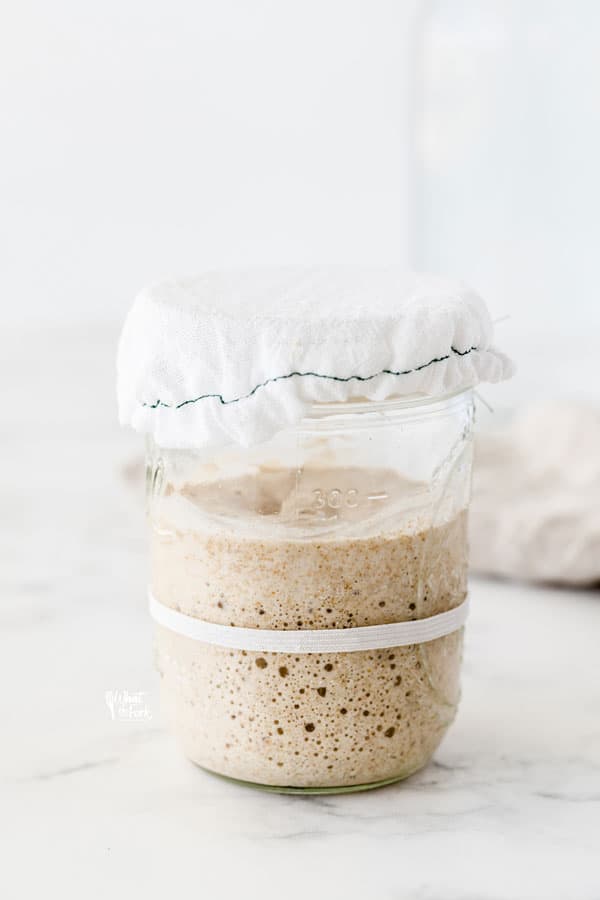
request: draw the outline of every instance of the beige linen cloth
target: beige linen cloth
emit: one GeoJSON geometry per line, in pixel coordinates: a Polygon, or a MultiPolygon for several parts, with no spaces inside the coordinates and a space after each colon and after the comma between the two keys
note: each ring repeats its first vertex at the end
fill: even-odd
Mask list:
{"type": "Polygon", "coordinates": [[[575,585],[600,584],[600,409],[577,404],[555,403],[524,411],[507,427],[494,431],[485,431],[477,435],[470,526],[471,566],[474,571],[535,581],[575,585]]]}

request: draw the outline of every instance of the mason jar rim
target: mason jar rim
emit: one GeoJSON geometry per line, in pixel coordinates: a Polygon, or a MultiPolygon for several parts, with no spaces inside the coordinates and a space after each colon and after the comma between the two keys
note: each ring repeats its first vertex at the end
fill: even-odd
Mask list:
{"type": "Polygon", "coordinates": [[[422,410],[424,415],[448,410],[468,402],[472,402],[473,388],[466,388],[448,394],[434,395],[408,395],[404,397],[391,397],[381,401],[362,399],[341,402],[323,403],[312,404],[303,421],[320,420],[331,417],[336,417],[378,413],[382,415],[387,415],[393,413],[418,413],[422,410]]]}

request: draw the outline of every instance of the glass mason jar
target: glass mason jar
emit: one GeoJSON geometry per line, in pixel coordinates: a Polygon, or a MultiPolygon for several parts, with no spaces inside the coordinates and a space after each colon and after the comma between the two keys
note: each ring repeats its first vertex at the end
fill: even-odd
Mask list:
{"type": "MultiPolygon", "coordinates": [[[[464,603],[467,587],[467,510],[470,486],[473,403],[471,390],[453,396],[316,405],[299,425],[281,431],[270,442],[247,449],[236,447],[207,459],[206,453],[148,446],[148,509],[151,528],[151,599],[163,609],[221,626],[276,631],[346,630],[419,620],[452,610],[464,603]]],[[[427,642],[339,652],[269,652],[218,646],[158,624],[155,643],[163,706],[171,728],[189,759],[212,772],[275,790],[329,792],[365,789],[404,778],[426,764],[457,713],[463,628],[427,642]]]]}

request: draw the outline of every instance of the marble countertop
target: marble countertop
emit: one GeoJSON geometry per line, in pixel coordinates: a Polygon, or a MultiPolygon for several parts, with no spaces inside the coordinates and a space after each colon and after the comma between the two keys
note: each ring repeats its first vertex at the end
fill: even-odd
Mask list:
{"type": "Polygon", "coordinates": [[[1,677],[2,756],[0,817],[4,825],[2,876],[5,896],[78,898],[191,896],[211,898],[418,898],[422,900],[600,900],[600,592],[569,592],[476,580],[471,585],[472,610],[467,630],[462,700],[458,718],[427,769],[400,784],[364,794],[314,797],[273,795],[239,787],[207,774],[181,758],[161,722],[151,651],[151,627],[145,607],[145,527],[138,483],[141,442],[116,427],[113,395],[114,333],[98,329],[91,340],[61,330],[7,342],[2,383],[18,368],[19,380],[7,401],[1,426],[4,464],[0,476],[2,531],[1,677]],[[112,717],[105,695],[112,691],[129,691],[133,719],[112,717]]]}

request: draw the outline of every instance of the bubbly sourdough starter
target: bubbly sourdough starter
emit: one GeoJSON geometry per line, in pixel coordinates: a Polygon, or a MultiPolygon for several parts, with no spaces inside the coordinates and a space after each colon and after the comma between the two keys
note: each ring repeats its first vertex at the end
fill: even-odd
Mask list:
{"type": "MultiPolygon", "coordinates": [[[[337,471],[335,481],[345,499],[342,509],[320,508],[320,471],[303,472],[301,490],[294,471],[260,470],[255,476],[212,485],[168,485],[152,516],[152,589],[157,600],[170,608],[216,623],[270,629],[341,628],[397,622],[441,613],[460,604],[466,596],[466,514],[463,510],[432,526],[425,512],[394,512],[394,489],[400,497],[404,485],[389,472],[337,471]],[[366,527],[364,508],[353,503],[385,481],[392,514],[366,527]],[[328,524],[330,517],[337,525],[335,532],[328,524]]],[[[164,708],[187,756],[200,765],[227,776],[273,786],[316,787],[352,786],[408,776],[427,762],[453,718],[458,700],[462,630],[425,644],[374,651],[314,655],[237,651],[206,645],[157,626],[156,645],[164,708]]]]}

